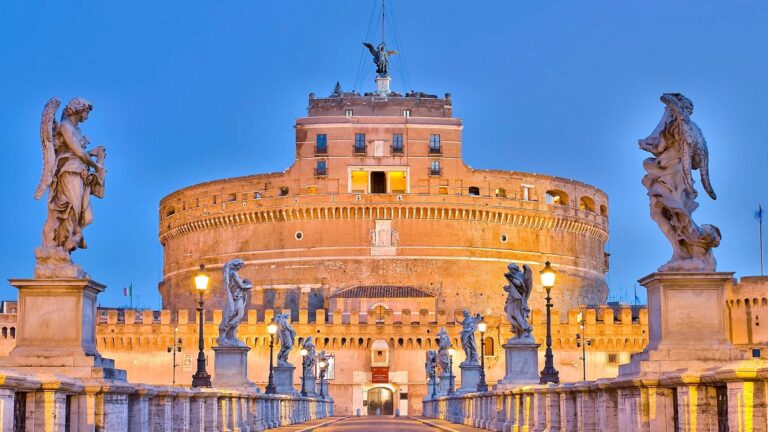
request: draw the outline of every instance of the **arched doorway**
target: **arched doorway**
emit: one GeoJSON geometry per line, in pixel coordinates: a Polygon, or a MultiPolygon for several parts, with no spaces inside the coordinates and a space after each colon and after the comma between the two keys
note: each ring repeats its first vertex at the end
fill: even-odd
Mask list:
{"type": "Polygon", "coordinates": [[[367,401],[368,415],[376,415],[379,408],[381,415],[394,415],[393,406],[393,392],[389,389],[385,387],[376,387],[368,390],[367,397],[367,401]]]}

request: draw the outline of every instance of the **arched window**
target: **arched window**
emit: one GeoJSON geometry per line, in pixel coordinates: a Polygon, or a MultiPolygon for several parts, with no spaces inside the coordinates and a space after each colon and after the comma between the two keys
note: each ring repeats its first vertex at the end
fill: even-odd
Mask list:
{"type": "Polygon", "coordinates": [[[595,211],[595,204],[593,199],[589,197],[586,196],[582,196],[579,203],[579,209],[589,211],[594,213],[595,211]]]}
{"type": "Polygon", "coordinates": [[[602,204],[600,206],[600,214],[605,217],[608,217],[608,210],[606,205],[602,204]]]}
{"type": "Polygon", "coordinates": [[[493,339],[492,337],[487,337],[485,338],[484,347],[485,350],[484,355],[487,356],[493,356],[494,354],[494,348],[495,350],[493,339]]]}
{"type": "Polygon", "coordinates": [[[546,204],[568,205],[568,195],[564,192],[560,190],[548,190],[546,193],[546,204]]]}
{"type": "Polygon", "coordinates": [[[8,337],[8,329],[7,327],[3,327],[2,330],[2,335],[3,339],[7,339],[8,337]]]}
{"type": "Polygon", "coordinates": [[[12,339],[15,339],[15,335],[16,331],[15,332],[15,327],[11,327],[10,330],[10,335],[12,339]]]}
{"type": "Polygon", "coordinates": [[[370,309],[368,314],[369,318],[369,322],[384,323],[385,315],[388,308],[384,305],[379,303],[375,305],[370,309]]]}
{"type": "Polygon", "coordinates": [[[480,191],[479,187],[474,186],[470,186],[468,189],[468,194],[471,196],[478,196],[480,195],[480,191]]]}

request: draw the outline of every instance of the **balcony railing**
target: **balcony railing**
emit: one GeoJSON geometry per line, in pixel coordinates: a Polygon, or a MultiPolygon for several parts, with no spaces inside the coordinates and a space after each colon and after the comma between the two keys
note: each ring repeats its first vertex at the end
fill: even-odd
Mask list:
{"type": "Polygon", "coordinates": [[[429,175],[432,176],[440,176],[441,174],[441,170],[440,168],[434,169],[435,168],[430,168],[429,171],[429,175]]]}
{"type": "Polygon", "coordinates": [[[400,146],[392,146],[391,152],[393,153],[391,154],[403,154],[404,152],[404,147],[400,146]]]}
{"type": "Polygon", "coordinates": [[[365,154],[366,152],[366,147],[362,146],[354,145],[353,148],[353,153],[356,154],[365,154]]]}
{"type": "Polygon", "coordinates": [[[429,154],[433,155],[438,154],[442,154],[442,148],[440,147],[429,147],[429,154]]]}
{"type": "Polygon", "coordinates": [[[316,155],[321,154],[327,154],[327,146],[316,146],[315,149],[315,153],[316,155]]]}
{"type": "Polygon", "coordinates": [[[327,174],[327,169],[325,168],[315,168],[315,176],[326,176],[327,174]]]}

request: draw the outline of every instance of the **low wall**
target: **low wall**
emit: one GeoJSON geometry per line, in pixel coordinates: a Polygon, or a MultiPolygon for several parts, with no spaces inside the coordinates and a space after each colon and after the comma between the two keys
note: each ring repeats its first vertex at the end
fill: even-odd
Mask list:
{"type": "Polygon", "coordinates": [[[186,387],[154,386],[105,381],[75,380],[56,375],[33,377],[0,370],[0,431],[18,430],[58,432],[71,431],[101,431],[126,430],[131,432],[160,431],[166,432],[238,430],[243,431],[259,431],[333,415],[333,400],[261,394],[255,391],[218,388],[195,389],[186,387]]]}
{"type": "Polygon", "coordinates": [[[657,432],[719,430],[744,431],[768,431],[768,410],[766,406],[768,387],[768,367],[761,360],[748,360],[706,373],[681,375],[672,373],[663,375],[660,379],[630,378],[601,379],[597,381],[556,385],[539,385],[521,386],[510,389],[424,399],[423,406],[424,416],[496,431],[652,431],[657,432]]]}

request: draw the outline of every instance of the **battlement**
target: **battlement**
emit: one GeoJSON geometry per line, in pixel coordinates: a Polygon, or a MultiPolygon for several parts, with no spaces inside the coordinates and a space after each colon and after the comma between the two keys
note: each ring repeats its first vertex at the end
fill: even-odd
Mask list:
{"type": "MultiPolygon", "coordinates": [[[[314,93],[309,94],[308,111],[308,117],[321,117],[332,116],[336,117],[379,116],[386,116],[406,118],[419,117],[442,118],[452,118],[452,98],[450,93],[446,93],[443,98],[421,92],[410,92],[405,94],[391,93],[385,97],[374,93],[370,93],[362,95],[355,92],[341,92],[333,94],[327,98],[317,98],[314,93]]],[[[461,123],[456,119],[457,124],[461,123]]]]}

